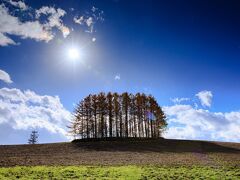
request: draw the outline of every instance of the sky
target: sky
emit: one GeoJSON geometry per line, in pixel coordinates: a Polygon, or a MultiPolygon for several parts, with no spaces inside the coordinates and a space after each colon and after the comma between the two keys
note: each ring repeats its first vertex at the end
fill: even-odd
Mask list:
{"type": "Polygon", "coordinates": [[[152,94],[157,100],[167,116],[168,128],[164,134],[165,138],[240,142],[240,60],[240,2],[232,0],[228,1],[218,0],[171,0],[167,1],[159,0],[105,0],[101,1],[73,0],[64,1],[50,0],[33,1],[27,0],[0,0],[0,144],[25,144],[32,130],[39,130],[39,143],[70,141],[67,131],[67,127],[76,103],[89,94],[102,92],[123,92],[152,94]]]}

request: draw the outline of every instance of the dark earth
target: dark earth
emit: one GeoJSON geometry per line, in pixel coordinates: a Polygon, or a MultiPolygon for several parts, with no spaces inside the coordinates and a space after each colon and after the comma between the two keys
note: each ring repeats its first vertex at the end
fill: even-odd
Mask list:
{"type": "Polygon", "coordinates": [[[188,166],[193,165],[200,165],[221,166],[223,165],[240,166],[240,143],[220,142],[199,141],[185,140],[164,139],[160,138],[156,139],[137,138],[120,139],[113,138],[111,139],[105,139],[75,140],[77,141],[62,143],[43,144],[27,145],[0,145],[0,167],[18,166],[22,165],[26,166],[43,165],[177,165],[184,165],[188,166]]]}

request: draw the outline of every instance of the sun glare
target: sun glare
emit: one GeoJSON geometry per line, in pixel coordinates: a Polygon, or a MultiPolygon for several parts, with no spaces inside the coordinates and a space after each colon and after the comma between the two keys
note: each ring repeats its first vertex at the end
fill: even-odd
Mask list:
{"type": "Polygon", "coordinates": [[[70,59],[74,60],[79,59],[80,56],[79,51],[77,48],[71,48],[69,49],[68,50],[68,55],[70,59]]]}

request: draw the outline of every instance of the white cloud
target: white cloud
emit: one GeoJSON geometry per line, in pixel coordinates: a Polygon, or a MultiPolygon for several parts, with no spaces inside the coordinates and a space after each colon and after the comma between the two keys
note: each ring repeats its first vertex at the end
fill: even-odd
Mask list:
{"type": "Polygon", "coordinates": [[[92,42],[95,42],[96,40],[96,38],[94,36],[92,39],[92,42]]]}
{"type": "Polygon", "coordinates": [[[179,103],[183,102],[184,101],[189,101],[191,99],[189,98],[171,98],[170,100],[174,103],[178,104],[179,103]]]}
{"type": "Polygon", "coordinates": [[[119,74],[114,76],[116,77],[113,79],[117,80],[120,80],[121,78],[119,74]]]}
{"type": "Polygon", "coordinates": [[[0,46],[6,46],[11,44],[12,45],[16,45],[16,44],[13,40],[1,33],[0,34],[0,46]]]}
{"type": "Polygon", "coordinates": [[[93,19],[94,18],[90,17],[86,19],[86,23],[88,27],[92,26],[93,24],[93,19]]]}
{"type": "Polygon", "coordinates": [[[93,6],[91,10],[93,11],[91,12],[94,12],[98,10],[99,9],[93,6]]]}
{"type": "MultiPolygon", "coordinates": [[[[44,6],[34,12],[37,19],[29,18],[33,20],[22,21],[19,17],[13,15],[15,13],[10,12],[8,8],[3,4],[1,4],[0,7],[0,46],[14,45],[18,44],[9,36],[12,35],[18,36],[23,39],[30,38],[39,41],[43,41],[48,42],[54,38],[53,28],[55,27],[62,32],[64,38],[68,36],[70,32],[69,28],[63,24],[62,18],[67,14],[63,9],[59,8],[44,6]],[[43,15],[47,17],[47,20],[44,21],[44,23],[41,23],[40,19],[43,15]]],[[[28,6],[24,2],[20,1],[7,1],[12,5],[21,9],[24,10],[28,9],[28,6]]]]}
{"type": "Polygon", "coordinates": [[[211,112],[207,110],[194,108],[192,105],[177,104],[177,105],[163,107],[163,109],[166,114],[168,119],[169,127],[165,135],[166,138],[189,139],[199,139],[227,141],[233,141],[240,142],[240,111],[226,112],[225,113],[221,112],[211,112]]]}
{"type": "MultiPolygon", "coordinates": [[[[65,38],[69,35],[72,28],[66,26],[63,21],[63,17],[67,14],[65,10],[49,6],[43,6],[38,9],[34,9],[26,4],[21,0],[17,1],[13,0],[4,0],[0,5],[0,46],[17,45],[21,43],[15,42],[11,35],[17,36],[23,39],[29,38],[38,41],[43,41],[48,42],[54,38],[56,34],[54,32],[55,28],[62,32],[63,37],[65,38]],[[21,15],[18,13],[21,9],[21,15]]],[[[103,15],[103,11],[101,11],[97,8],[93,7],[90,11],[81,16],[74,16],[74,22],[83,26],[85,32],[93,34],[91,33],[97,32],[94,28],[95,24],[100,21],[100,22],[104,21],[103,15]]],[[[92,38],[93,43],[97,38],[92,38]]],[[[69,9],[73,12],[73,7],[69,9]]]]}
{"type": "Polygon", "coordinates": [[[13,81],[11,79],[10,75],[6,72],[0,69],[0,80],[1,80],[7,83],[12,83],[13,81]]]}
{"type": "Polygon", "coordinates": [[[185,126],[187,127],[170,127],[165,135],[166,138],[182,139],[196,139],[197,137],[196,138],[196,133],[194,129],[190,126],[185,126]]]}
{"type": "Polygon", "coordinates": [[[203,107],[204,106],[211,107],[212,99],[213,96],[211,91],[205,91],[207,90],[203,91],[202,91],[196,94],[196,95],[199,99],[203,107]]]}
{"type": "Polygon", "coordinates": [[[43,25],[38,21],[31,21],[21,22],[17,17],[10,15],[9,11],[8,10],[4,5],[0,5],[0,44],[1,46],[5,46],[11,44],[17,44],[7,35],[15,35],[19,36],[24,39],[29,38],[34,39],[38,41],[45,41],[47,42],[53,38],[53,36],[50,30],[45,29],[43,25]]]}
{"type": "Polygon", "coordinates": [[[75,23],[86,27],[86,31],[84,32],[92,33],[96,32],[94,28],[94,26],[97,22],[101,22],[104,21],[103,14],[104,12],[99,10],[99,9],[95,7],[91,7],[93,8],[88,12],[83,15],[79,16],[75,16],[73,19],[73,20],[75,23]]]}
{"type": "Polygon", "coordinates": [[[44,24],[44,27],[50,29],[54,27],[57,27],[62,33],[64,37],[66,37],[68,36],[70,32],[69,28],[64,25],[61,19],[66,13],[63,9],[60,8],[56,9],[52,7],[44,6],[37,10],[36,11],[36,17],[39,18],[42,16],[40,15],[44,15],[48,16],[48,22],[44,24]]]}
{"type": "Polygon", "coordinates": [[[73,19],[75,23],[82,25],[84,22],[85,21],[83,16],[78,17],[80,18],[76,17],[73,18],[75,19],[73,19]]]}
{"type": "Polygon", "coordinates": [[[26,3],[20,0],[16,1],[11,0],[7,0],[7,2],[8,2],[12,5],[24,11],[28,9],[28,6],[25,4],[26,3]]]}
{"type": "Polygon", "coordinates": [[[60,29],[62,33],[64,38],[66,38],[70,33],[70,31],[68,27],[64,26],[60,26],[59,29],[60,29]]]}
{"type": "Polygon", "coordinates": [[[73,20],[76,24],[82,25],[86,25],[87,29],[85,32],[92,33],[94,32],[94,24],[96,19],[95,19],[91,16],[87,17],[83,16],[77,17],[76,15],[73,20]]]}
{"type": "Polygon", "coordinates": [[[39,95],[34,92],[30,90],[22,91],[20,89],[12,88],[0,88],[0,124],[6,124],[10,125],[13,129],[18,130],[26,130],[34,128],[40,128],[45,129],[50,132],[59,134],[63,136],[67,136],[66,127],[71,117],[71,113],[64,108],[60,101],[58,96],[39,95]]]}

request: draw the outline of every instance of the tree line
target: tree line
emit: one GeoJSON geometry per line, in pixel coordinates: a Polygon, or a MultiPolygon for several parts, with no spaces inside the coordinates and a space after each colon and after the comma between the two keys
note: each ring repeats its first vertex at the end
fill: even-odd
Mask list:
{"type": "Polygon", "coordinates": [[[164,113],[153,96],[138,93],[134,95],[126,92],[121,94],[115,93],[110,92],[106,94],[102,92],[98,94],[91,94],[86,97],[78,103],[73,113],[74,117],[69,126],[70,130],[69,132],[77,139],[92,138],[121,137],[161,137],[162,133],[165,129],[167,125],[166,118],[164,113]]]}

